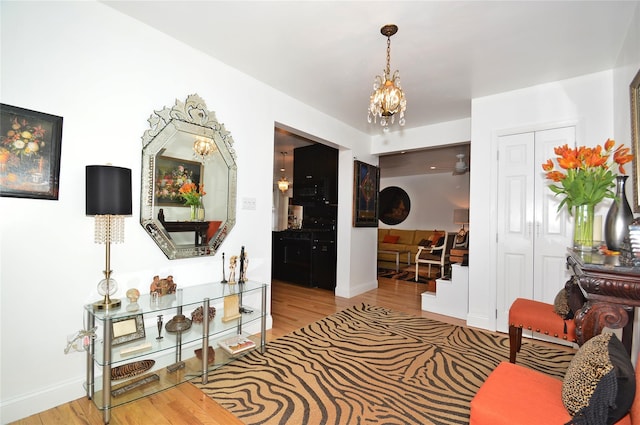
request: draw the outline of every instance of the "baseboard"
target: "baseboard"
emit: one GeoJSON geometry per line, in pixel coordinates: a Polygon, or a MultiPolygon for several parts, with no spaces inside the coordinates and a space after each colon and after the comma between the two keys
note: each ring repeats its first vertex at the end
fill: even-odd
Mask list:
{"type": "Polygon", "coordinates": [[[36,392],[29,393],[0,402],[0,423],[5,424],[22,419],[35,414],[69,402],[85,396],[86,394],[83,386],[85,379],[84,377],[78,377],[71,380],[65,381],[54,386],[43,388],[36,392]]]}
{"type": "Polygon", "coordinates": [[[347,291],[343,291],[340,285],[336,286],[335,291],[335,295],[340,297],[347,298],[351,298],[355,296],[377,288],[378,288],[378,284],[377,279],[372,281],[367,282],[354,286],[347,287],[347,291]]]}

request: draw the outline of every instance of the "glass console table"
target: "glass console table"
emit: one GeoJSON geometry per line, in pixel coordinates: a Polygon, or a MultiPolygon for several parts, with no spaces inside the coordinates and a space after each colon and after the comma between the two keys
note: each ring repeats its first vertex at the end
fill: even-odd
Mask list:
{"type": "Polygon", "coordinates": [[[85,305],[86,331],[95,330],[96,337],[88,345],[86,365],[86,394],[103,413],[103,422],[109,424],[111,408],[149,395],[196,378],[201,378],[203,384],[207,384],[208,372],[217,368],[248,352],[249,350],[233,355],[218,347],[219,341],[232,339],[239,335],[251,340],[262,353],[265,349],[266,303],[266,284],[249,282],[232,284],[211,283],[177,289],[176,293],[157,297],[142,294],[135,305],[122,300],[122,307],[112,310],[94,310],[92,304],[85,305]],[[180,332],[167,332],[166,324],[176,317],[170,328],[174,329],[176,323],[181,323],[186,327],[179,314],[190,320],[192,312],[202,308],[201,312],[208,312],[211,306],[217,310],[212,321],[203,320],[199,323],[193,322],[188,328],[180,332]],[[225,298],[231,295],[238,298],[241,314],[229,315],[224,312],[225,298]],[[259,326],[259,334],[245,335],[242,328],[259,326]],[[102,367],[102,376],[96,376],[95,367],[102,367]]]}
{"type": "Polygon", "coordinates": [[[634,265],[621,256],[609,256],[594,252],[584,252],[568,249],[567,265],[573,272],[575,282],[579,287],[586,300],[581,309],[575,314],[576,334],[579,346],[592,337],[599,334],[606,327],[612,329],[622,329],[622,342],[630,355],[632,345],[634,313],[636,307],[640,306],[640,267],[634,265]]]}

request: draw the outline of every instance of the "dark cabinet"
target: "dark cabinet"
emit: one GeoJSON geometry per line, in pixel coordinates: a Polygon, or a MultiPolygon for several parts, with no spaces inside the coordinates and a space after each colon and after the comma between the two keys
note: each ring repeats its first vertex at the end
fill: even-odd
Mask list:
{"type": "Polygon", "coordinates": [[[273,237],[272,274],[274,278],[307,286],[312,286],[311,272],[312,244],[311,233],[307,232],[301,232],[284,231],[280,232],[273,232],[273,237]]]}
{"type": "Polygon", "coordinates": [[[294,149],[294,164],[293,201],[295,205],[337,204],[337,199],[338,189],[337,185],[338,167],[338,150],[321,144],[317,144],[294,149]]]}
{"type": "Polygon", "coordinates": [[[336,261],[335,232],[329,231],[287,230],[273,233],[272,244],[272,276],[276,279],[312,287],[316,287],[333,290],[336,284],[336,261]]]}

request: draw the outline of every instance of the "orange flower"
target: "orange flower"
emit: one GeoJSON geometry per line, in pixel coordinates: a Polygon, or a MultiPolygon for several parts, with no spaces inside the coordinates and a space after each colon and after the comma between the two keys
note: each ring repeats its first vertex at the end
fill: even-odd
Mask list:
{"type": "Polygon", "coordinates": [[[552,171],[546,174],[546,178],[554,181],[555,182],[559,182],[563,180],[566,176],[565,174],[558,171],[552,171]]]}
{"type": "Polygon", "coordinates": [[[615,144],[615,140],[611,139],[607,139],[607,140],[605,143],[605,149],[606,151],[610,151],[611,149],[615,144]]]}
{"type": "Polygon", "coordinates": [[[549,171],[553,170],[554,166],[553,161],[550,159],[548,159],[546,163],[542,164],[542,167],[544,171],[549,171]]]}
{"type": "Polygon", "coordinates": [[[589,205],[596,205],[605,198],[615,198],[615,194],[612,189],[615,185],[615,175],[612,171],[614,164],[618,164],[618,170],[621,174],[625,174],[623,165],[633,160],[633,156],[628,147],[620,146],[614,150],[615,141],[608,138],[604,145],[604,151],[600,144],[592,148],[583,146],[576,148],[570,148],[567,144],[554,148],[555,160],[551,159],[542,164],[546,179],[558,184],[549,184],[550,190],[556,194],[564,197],[559,206],[559,210],[566,204],[571,213],[574,206],[589,205]],[[561,169],[566,170],[566,174],[556,169],[554,163],[561,169]]]}

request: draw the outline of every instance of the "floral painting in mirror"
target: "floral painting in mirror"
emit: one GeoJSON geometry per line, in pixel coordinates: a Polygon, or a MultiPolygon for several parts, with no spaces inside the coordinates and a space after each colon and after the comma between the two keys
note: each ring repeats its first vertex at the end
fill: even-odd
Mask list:
{"type": "Polygon", "coordinates": [[[62,129],[63,117],[61,117],[5,104],[0,104],[0,196],[7,197],[29,198],[58,200],[62,129]]]}
{"type": "Polygon", "coordinates": [[[640,213],[640,162],[638,156],[640,153],[640,69],[630,84],[630,100],[631,122],[631,132],[632,142],[631,142],[634,158],[633,162],[634,182],[633,186],[634,190],[633,196],[634,202],[633,209],[635,213],[640,213]]]}
{"type": "Polygon", "coordinates": [[[186,205],[185,200],[180,191],[184,185],[192,183],[201,187],[202,163],[163,156],[157,158],[156,169],[155,195],[159,205],[166,206],[182,206],[186,205]]]}

